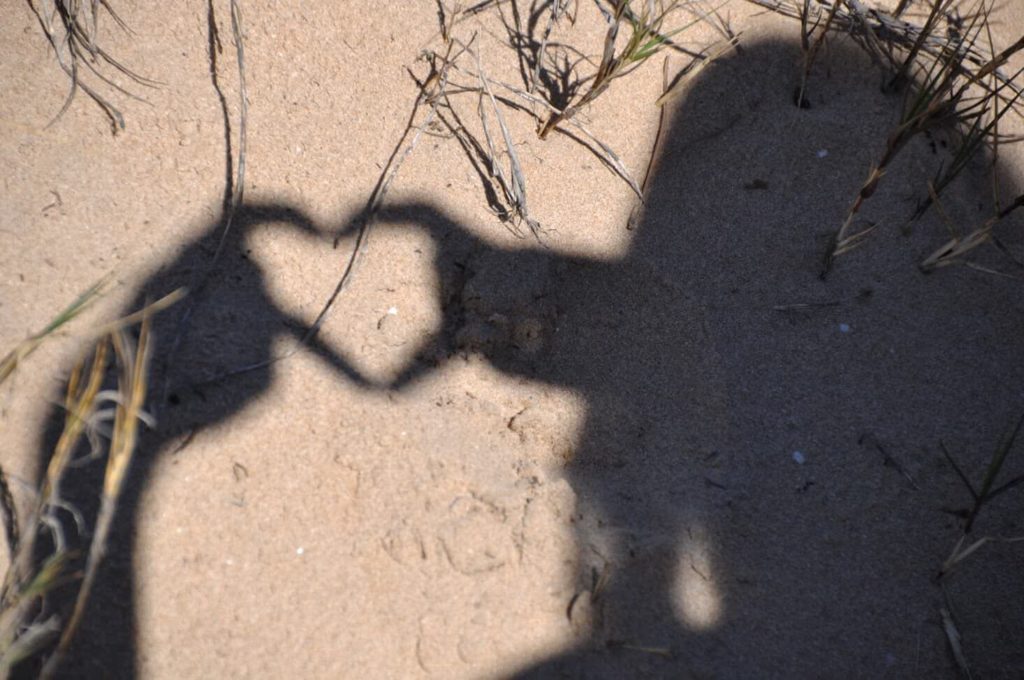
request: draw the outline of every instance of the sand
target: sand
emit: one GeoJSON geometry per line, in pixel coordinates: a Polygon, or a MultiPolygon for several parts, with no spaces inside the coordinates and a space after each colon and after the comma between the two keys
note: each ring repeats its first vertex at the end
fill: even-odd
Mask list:
{"type": "MultiPolygon", "coordinates": [[[[563,134],[539,141],[528,116],[505,110],[541,239],[491,213],[479,171],[442,125],[429,127],[395,178],[353,277],[314,344],[271,366],[210,386],[196,383],[291,350],[330,294],[354,246],[351,227],[403,133],[426,68],[419,50],[438,44],[435,4],[243,2],[249,111],[245,202],[176,354],[168,351],[182,310],[169,310],[158,325],[152,409],[160,423],[141,443],[95,595],[65,671],[67,677],[623,678],[958,677],[939,610],[951,604],[975,678],[1024,676],[1023,544],[987,544],[946,581],[947,598],[933,578],[957,541],[969,494],[941,454],[941,441],[976,480],[1024,402],[1024,305],[1019,281],[959,265],[924,276],[915,265],[948,238],[943,216],[932,209],[907,238],[898,231],[944,154],[942,135],[911,145],[862,212],[882,225],[863,247],[842,257],[826,281],[818,278],[821,251],[881,150],[900,100],[879,94],[880,74],[854,47],[836,40],[812,77],[807,111],[792,106],[800,56],[798,24],[736,3],[729,11],[742,48],[704,71],[669,106],[639,219],[634,194],[594,154],[563,134]]],[[[1,81],[0,347],[11,347],[97,279],[113,272],[112,290],[68,333],[48,344],[2,389],[3,465],[22,508],[48,448],[51,406],[90,326],[181,285],[194,285],[220,239],[227,145],[222,91],[237,152],[237,75],[225,2],[214,7],[223,45],[216,84],[210,76],[208,7],[193,2],[117,7],[134,35],[106,27],[104,43],[120,61],[163,84],[153,90],[130,85],[148,104],[115,95],[128,127],[114,138],[101,111],[83,95],[50,127],[68,89],[26,4],[14,5],[1,27],[1,81]]],[[[641,178],[655,146],[662,76],[659,57],[604,94],[580,119],[641,178]]],[[[473,35],[490,78],[513,82],[519,75],[494,13],[460,23],[457,35],[473,35]]],[[[943,207],[956,224],[975,224],[986,215],[990,179],[979,162],[948,194],[943,207]]],[[[1024,496],[1011,491],[983,511],[973,536],[1024,536],[1024,496]]],[[[594,6],[581,2],[574,44],[597,55],[602,35],[594,6]]],[[[1020,185],[1019,152],[1005,148],[996,167],[1007,194],[1020,185]]],[[[1024,7],[1013,2],[995,29],[1001,45],[1017,37],[1024,7]]],[[[453,98],[466,127],[478,135],[477,98],[453,98]]],[[[1019,219],[1005,225],[1004,241],[1020,256],[1019,219]]],[[[1013,272],[990,247],[973,261],[1013,272]]],[[[686,42],[697,49],[717,39],[702,26],[686,42]]],[[[1004,478],[1024,472],[1024,452],[1014,452],[1004,478]]],[[[688,62],[674,54],[670,74],[688,62]]]]}

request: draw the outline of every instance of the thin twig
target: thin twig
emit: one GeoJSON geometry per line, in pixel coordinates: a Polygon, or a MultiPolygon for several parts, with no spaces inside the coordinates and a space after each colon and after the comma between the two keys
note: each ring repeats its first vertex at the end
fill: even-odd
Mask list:
{"type": "MultiPolygon", "coordinates": [[[[525,177],[509,130],[490,86],[489,81],[485,74],[478,54],[471,51],[476,61],[478,75],[483,88],[490,101],[502,135],[509,161],[511,176],[511,181],[507,187],[510,191],[508,197],[516,215],[526,222],[534,236],[539,240],[540,224],[536,221],[529,217],[527,203],[525,177]]],[[[490,136],[487,129],[486,117],[481,106],[480,113],[484,131],[494,162],[495,168],[500,168],[490,136]]]]}
{"type": "MultiPolygon", "coordinates": [[[[220,45],[213,7],[213,0],[208,0],[209,59],[211,81],[220,101],[225,124],[226,160],[227,167],[225,192],[226,200],[223,229],[213,255],[193,290],[191,296],[176,325],[175,334],[166,353],[161,358],[161,368],[167,367],[177,353],[184,338],[189,329],[192,316],[213,275],[215,268],[221,257],[237,211],[243,200],[245,179],[247,140],[247,113],[248,109],[242,16],[237,0],[230,0],[230,10],[232,30],[235,46],[239,80],[239,125],[238,160],[235,178],[231,178],[232,144],[230,118],[226,99],[221,89],[218,76],[216,55],[220,45]]],[[[169,373],[164,369],[161,394],[158,404],[165,403],[169,385],[169,373]]]]}

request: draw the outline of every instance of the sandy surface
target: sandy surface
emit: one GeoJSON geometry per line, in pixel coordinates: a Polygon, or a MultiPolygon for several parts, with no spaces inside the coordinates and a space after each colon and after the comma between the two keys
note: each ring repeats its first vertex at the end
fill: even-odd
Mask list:
{"type": "MultiPolygon", "coordinates": [[[[864,247],[842,258],[826,282],[817,278],[820,252],[881,148],[900,101],[879,94],[879,73],[852,47],[836,41],[812,81],[809,111],[791,104],[800,56],[797,25],[736,4],[730,13],[743,47],[704,72],[670,107],[641,219],[626,229],[636,199],[591,152],[562,135],[539,141],[527,115],[505,113],[527,180],[530,214],[544,227],[541,242],[517,235],[489,212],[482,180],[460,145],[441,129],[429,129],[396,178],[353,280],[313,346],[272,367],[200,389],[195,383],[291,349],[330,293],[354,245],[350,227],[404,130],[426,66],[416,56],[438,40],[435,4],[350,2],[336,7],[255,0],[243,3],[249,103],[246,197],[213,280],[200,298],[180,349],[168,353],[181,310],[167,312],[159,329],[153,409],[160,424],[141,444],[106,567],[66,673],[70,677],[700,677],[957,677],[939,613],[945,599],[932,578],[961,533],[955,515],[971,499],[939,452],[941,440],[979,481],[996,442],[1024,404],[1024,305],[1020,281],[958,266],[925,277],[914,265],[947,238],[935,209],[905,239],[898,231],[944,154],[942,137],[911,145],[863,213],[883,225],[864,247]]],[[[192,2],[118,8],[136,34],[104,33],[110,53],[163,85],[141,93],[149,104],[120,99],[129,127],[113,139],[101,113],[84,95],[49,129],[67,88],[25,3],[14,5],[0,28],[1,61],[0,347],[14,345],[95,280],[113,271],[115,288],[71,333],[44,347],[2,392],[3,463],[22,506],[47,447],[46,419],[86,327],[181,285],[193,285],[217,248],[225,183],[225,115],[209,70],[207,5],[192,2]]],[[[983,547],[946,585],[975,677],[1024,677],[1023,544],[983,547]]],[[[639,177],[647,166],[658,126],[661,58],[605,93],[582,119],[639,177]]],[[[517,79],[514,56],[491,13],[459,24],[493,78],[517,79]]],[[[979,164],[945,198],[950,221],[973,225],[986,214],[990,180],[979,164]]],[[[1024,495],[1009,492],[982,513],[975,535],[1024,536],[1024,495]]],[[[237,135],[237,77],[225,3],[215,3],[223,44],[218,81],[237,135]]],[[[590,55],[601,49],[595,8],[582,2],[574,43],[590,55]]],[[[1007,192],[1020,185],[1017,157],[1008,149],[997,167],[1007,192]]],[[[466,126],[479,135],[475,94],[452,99],[466,126]]],[[[1005,45],[1023,22],[1016,2],[996,29],[1005,45]]],[[[1018,220],[1005,226],[1005,242],[1021,254],[1018,220]]],[[[995,249],[980,250],[976,262],[1006,269],[995,249]]],[[[690,34],[696,49],[716,40],[706,26],[690,34]]],[[[1024,454],[1012,456],[1005,477],[1024,472],[1024,454]]]]}

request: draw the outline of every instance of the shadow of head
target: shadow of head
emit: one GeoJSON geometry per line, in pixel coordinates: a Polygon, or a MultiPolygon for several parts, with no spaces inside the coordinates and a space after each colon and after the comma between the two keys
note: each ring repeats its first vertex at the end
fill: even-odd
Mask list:
{"type": "MultiPolygon", "coordinates": [[[[990,453],[978,442],[994,442],[1019,407],[1024,315],[1017,281],[960,267],[927,277],[915,265],[946,240],[946,218],[971,229],[992,214],[990,158],[971,165],[907,238],[899,231],[925,195],[954,129],[938,129],[911,142],[894,162],[861,216],[879,227],[862,248],[840,258],[828,282],[819,279],[822,250],[841,223],[900,112],[902,96],[882,94],[883,75],[858,51],[836,44],[822,73],[811,79],[805,109],[792,103],[801,52],[798,44],[756,39],[706,70],[677,106],[657,156],[641,223],[625,257],[599,261],[527,243],[513,251],[489,245],[427,203],[390,206],[378,216],[381,224],[426,229],[434,238],[444,324],[393,386],[397,390],[453,359],[476,354],[507,374],[576,391],[589,406],[582,436],[563,469],[577,494],[578,590],[567,615],[587,619],[578,648],[522,672],[529,677],[636,677],[843,675],[852,667],[871,674],[946,674],[953,669],[934,607],[936,591],[929,578],[958,535],[941,506],[962,502],[963,489],[938,456],[937,442],[957,439],[980,476],[990,453]]],[[[992,625],[1001,616],[1023,623],[998,594],[973,588],[974,655],[999,670],[1014,662],[992,625]]],[[[997,183],[1016,184],[1010,171],[995,167],[997,183]]]]}

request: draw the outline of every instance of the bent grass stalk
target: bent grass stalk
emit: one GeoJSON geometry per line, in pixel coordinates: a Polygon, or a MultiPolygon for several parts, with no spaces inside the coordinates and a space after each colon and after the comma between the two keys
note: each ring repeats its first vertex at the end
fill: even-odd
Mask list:
{"type": "MultiPolygon", "coordinates": [[[[1000,221],[1024,205],[1024,194],[1021,194],[994,216],[988,219],[979,227],[963,236],[954,235],[950,240],[937,249],[921,262],[919,266],[922,271],[928,272],[938,268],[958,263],[969,252],[993,239],[993,230],[1000,221]]],[[[937,202],[932,198],[933,203],[937,202]]]]}

